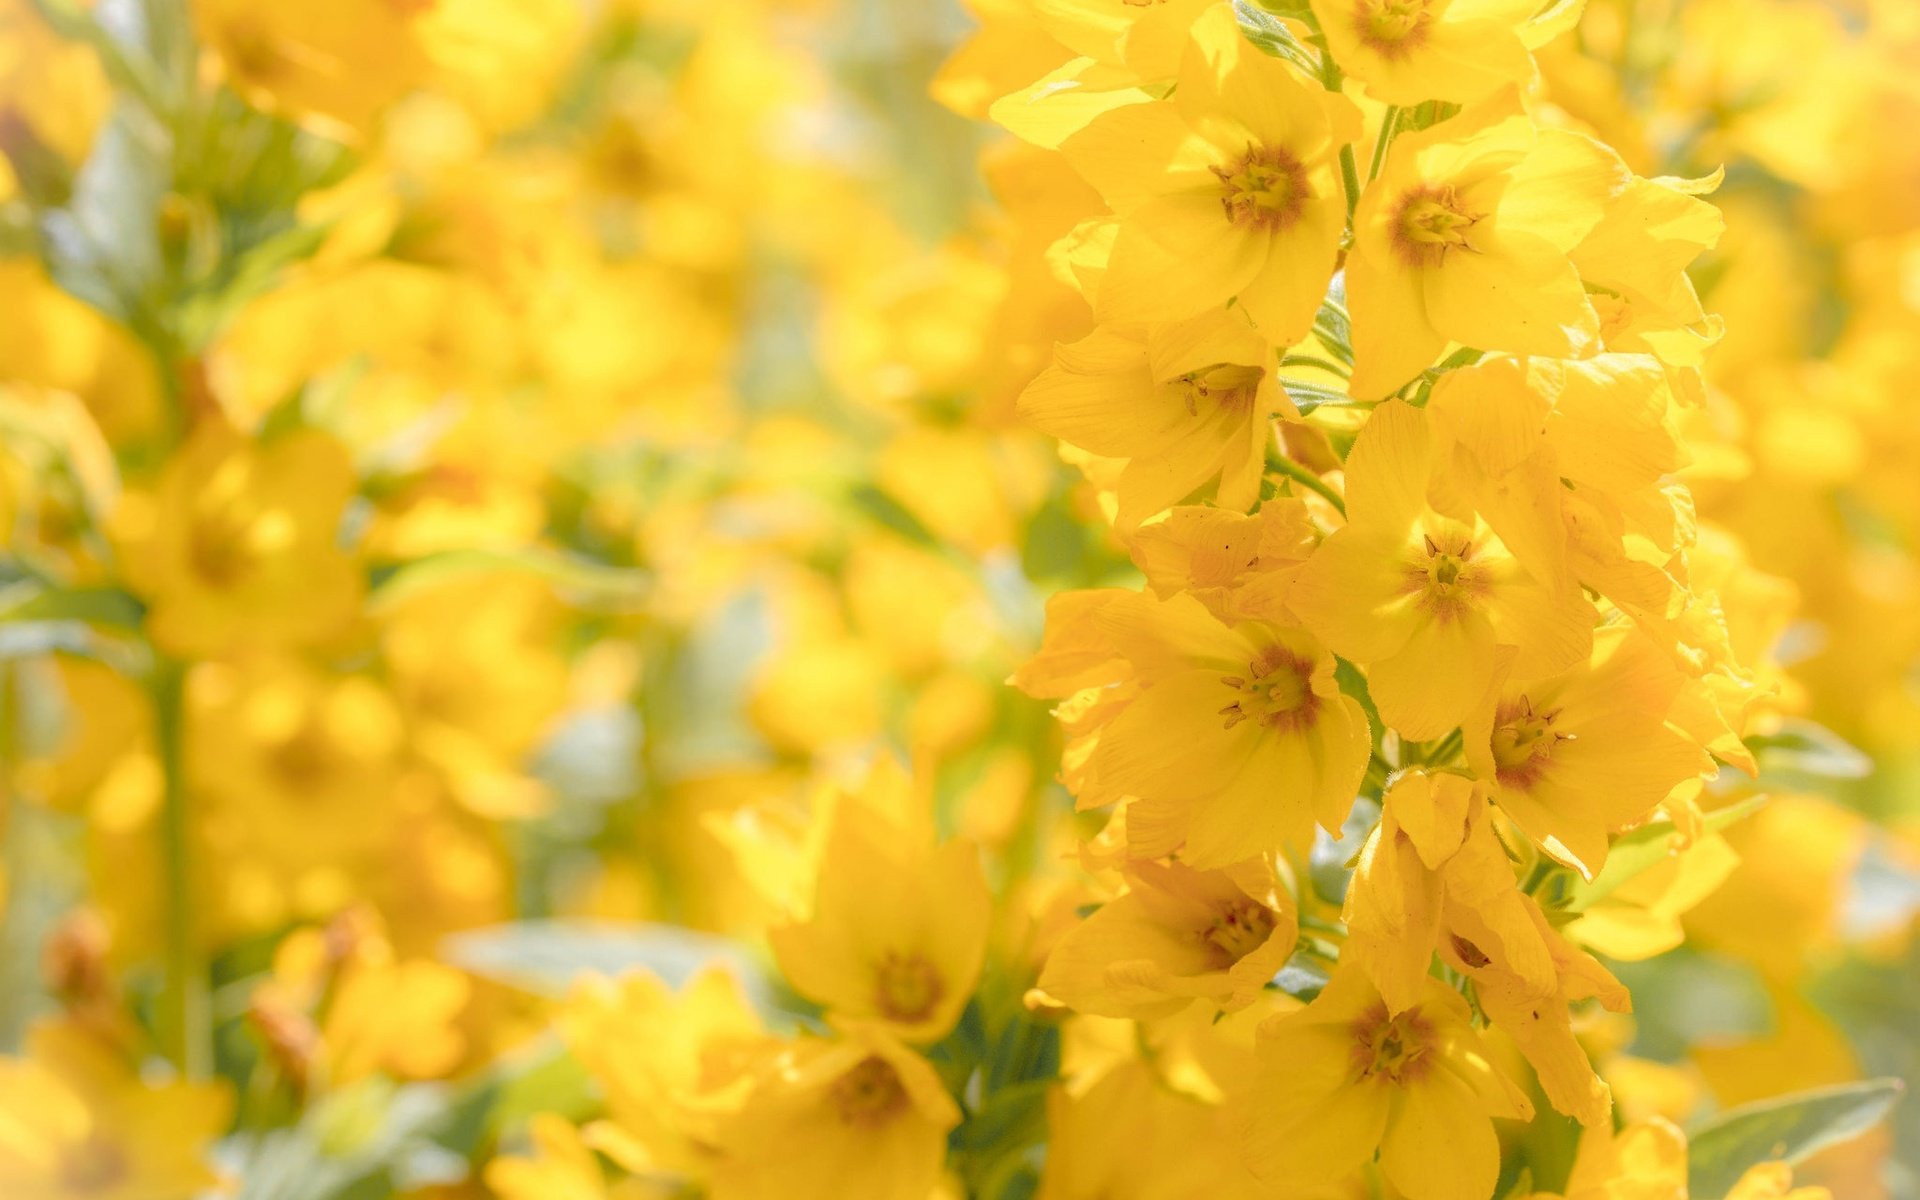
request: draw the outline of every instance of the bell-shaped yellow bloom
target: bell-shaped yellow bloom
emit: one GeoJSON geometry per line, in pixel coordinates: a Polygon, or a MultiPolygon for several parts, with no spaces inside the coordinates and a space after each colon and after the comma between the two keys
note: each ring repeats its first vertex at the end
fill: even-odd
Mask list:
{"type": "Polygon", "coordinates": [[[1395,400],[1375,408],[1346,461],[1347,525],[1331,534],[1295,576],[1287,601],[1295,613],[1338,654],[1366,666],[1371,694],[1385,723],[1412,740],[1431,739],[1456,727],[1485,694],[1504,660],[1516,678],[1535,678],[1565,669],[1587,656],[1597,613],[1572,583],[1531,571],[1470,511],[1437,512],[1429,498],[1440,465],[1428,416],[1395,400]]]}
{"type": "Polygon", "coordinates": [[[220,422],[208,421],[169,462],[150,506],[122,505],[117,531],[135,587],[150,603],[149,629],[156,642],[176,654],[207,656],[308,643],[337,632],[354,615],[364,587],[356,562],[337,544],[342,514],[354,490],[354,475],[345,448],[323,433],[303,431],[263,443],[250,442],[220,422]]]}
{"type": "Polygon", "coordinates": [[[1505,850],[1495,833],[1481,787],[1462,775],[1415,770],[1400,775],[1387,793],[1382,821],[1366,843],[1343,910],[1350,933],[1342,957],[1365,970],[1393,1014],[1412,1006],[1424,990],[1434,952],[1473,982],[1484,1013],[1527,1055],[1554,1107],[1588,1124],[1604,1123],[1611,1111],[1610,1093],[1573,1035],[1569,1002],[1594,997],[1616,1011],[1627,1007],[1626,990],[1595,960],[1571,946],[1550,926],[1536,901],[1520,891],[1505,850]]]}
{"type": "Polygon", "coordinates": [[[1674,420],[1670,377],[1651,355],[1608,353],[1586,361],[1497,357],[1444,375],[1435,385],[1427,408],[1437,436],[1449,445],[1451,481],[1508,546],[1549,579],[1572,577],[1631,612],[1664,615],[1682,584],[1671,572],[1685,570],[1675,559],[1692,537],[1692,526],[1677,517],[1682,498],[1669,494],[1667,479],[1690,461],[1674,420]]]}
{"type": "Polygon", "coordinates": [[[859,805],[842,805],[833,815],[819,864],[813,910],[805,921],[771,929],[768,936],[780,968],[798,991],[824,1006],[835,1019],[874,1022],[912,1043],[936,1041],[952,1028],[972,993],[983,963],[992,905],[976,847],[962,840],[934,846],[930,838],[880,819],[877,812],[859,805]]]}
{"type": "Polygon", "coordinates": [[[1506,682],[1481,705],[1464,727],[1466,754],[1477,775],[1490,786],[1494,801],[1548,854],[1590,877],[1605,862],[1608,832],[1643,820],[1678,786],[1714,771],[1712,759],[1698,743],[1668,718],[1688,682],[1656,644],[1629,624],[1613,624],[1596,632],[1591,659],[1555,677],[1506,682]]]}
{"type": "Polygon", "coordinates": [[[1128,840],[1136,856],[1155,857],[1175,851],[1194,868],[1223,867],[1305,838],[1316,820],[1331,831],[1341,827],[1363,776],[1371,749],[1369,723],[1357,702],[1339,692],[1332,656],[1306,631],[1253,622],[1227,626],[1187,595],[1161,602],[1148,595],[1117,593],[1093,614],[1096,624],[1140,690],[1104,724],[1087,764],[1088,783],[1079,794],[1081,808],[1097,807],[1129,796],[1128,840]]]}
{"type": "Polygon", "coordinates": [[[1451,341],[1481,350],[1582,358],[1598,349],[1599,321],[1568,254],[1599,221],[1607,201],[1627,183],[1628,173],[1616,154],[1588,138],[1564,130],[1538,130],[1511,90],[1485,100],[1452,119],[1394,140],[1380,176],[1366,188],[1354,216],[1354,242],[1346,263],[1346,288],[1353,325],[1354,370],[1349,391],[1360,400],[1382,399],[1430,365],[1451,341]]]}
{"type": "Polygon", "coordinates": [[[949,1130],[959,1122],[959,1111],[928,1062],[877,1028],[857,1026],[837,1041],[807,1038],[789,1048],[761,1071],[746,1102],[721,1127],[710,1193],[714,1200],[832,1200],[852,1196],[882,1200],[927,1200],[942,1170],[949,1130]]]}
{"type": "MultiPolygon", "coordinates": [[[[1719,336],[1718,318],[1707,317],[1687,268],[1700,254],[1716,246],[1726,224],[1719,210],[1694,194],[1709,184],[1637,178],[1607,204],[1601,220],[1571,252],[1601,320],[1601,338],[1609,350],[1650,353],[1672,368],[1698,368],[1719,336]]],[[[1697,377],[1691,391],[1698,397],[1697,377]]]]}
{"type": "Polygon", "coordinates": [[[1385,103],[1405,106],[1433,100],[1461,103],[1473,101],[1504,85],[1525,83],[1535,72],[1528,48],[1519,31],[1542,7],[1536,0],[1311,0],[1312,8],[1337,63],[1348,74],[1363,82],[1369,95],[1385,103]]]}
{"type": "Polygon", "coordinates": [[[1064,936],[1052,951],[1038,983],[1041,990],[1080,1013],[1147,1020],[1176,1013],[1200,998],[1231,1012],[1249,1005],[1290,957],[1298,934],[1295,907],[1270,855],[1223,870],[1201,871],[1177,862],[1135,861],[1123,866],[1130,890],[1101,907],[1064,936]]]}
{"type": "Polygon", "coordinates": [[[1489,1200],[1499,1173],[1499,1146],[1492,1119],[1530,1120],[1533,1108],[1522,1092],[1495,1067],[1463,997],[1436,979],[1426,979],[1417,1003],[1394,1015],[1360,969],[1343,965],[1307,1008],[1271,1018],[1259,1031],[1260,1069],[1243,1116],[1245,1161],[1263,1181],[1278,1189],[1300,1189],[1339,1181],[1376,1157],[1388,1181],[1409,1200],[1489,1200]]]}
{"type": "Polygon", "coordinates": [[[1197,20],[1172,99],[1116,107],[1061,144],[1062,153],[1112,207],[1118,229],[1094,298],[1097,315],[1105,322],[1179,320],[1235,301],[1269,340],[1290,345],[1307,331],[1331,277],[1346,214],[1337,168],[1339,150],[1358,136],[1359,118],[1351,102],[1304,80],[1282,60],[1262,54],[1243,37],[1229,7],[1217,4],[1197,20]]]}
{"type": "Polygon", "coordinates": [[[1274,350],[1240,315],[1223,310],[1185,321],[1139,329],[1101,327],[1079,342],[1056,348],[1054,364],[1036,378],[1019,399],[1020,413],[1040,430],[1097,455],[1127,460],[1118,480],[1117,526],[1125,530],[1181,501],[1209,481],[1217,479],[1216,504],[1243,513],[1256,501],[1273,416],[1293,410],[1273,373],[1274,350]]]}
{"type": "Polygon", "coordinates": [[[1141,527],[1129,541],[1129,554],[1145,576],[1149,587],[1163,599],[1186,591],[1224,621],[1258,618],[1289,624],[1297,623],[1283,605],[1287,568],[1309,557],[1318,540],[1304,502],[1285,496],[1265,500],[1251,517],[1212,506],[1184,506],[1173,509],[1164,521],[1141,527]]]}

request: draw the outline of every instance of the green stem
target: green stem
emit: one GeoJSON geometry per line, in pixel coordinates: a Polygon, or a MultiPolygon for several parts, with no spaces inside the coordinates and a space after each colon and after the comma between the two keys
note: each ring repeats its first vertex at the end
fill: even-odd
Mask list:
{"type": "Polygon", "coordinates": [[[1302,354],[1287,354],[1281,360],[1279,365],[1283,368],[1297,366],[1313,368],[1325,371],[1342,379],[1347,379],[1350,375],[1350,369],[1343,365],[1324,358],[1302,354]]]}
{"type": "Polygon", "coordinates": [[[163,991],[157,1016],[165,1053],[185,1078],[196,1080],[209,1077],[212,1065],[209,979],[205,964],[200,961],[193,880],[193,827],[184,763],[186,726],[184,704],[185,664],[157,653],[151,679],[155,717],[155,730],[162,767],[164,788],[160,830],[163,861],[165,954],[163,991]]]}
{"type": "Polygon", "coordinates": [[[1401,109],[1395,106],[1389,106],[1383,114],[1381,126],[1376,139],[1367,180],[1370,184],[1378,177],[1383,167],[1387,149],[1396,132],[1401,109]]]}
{"type": "Polygon", "coordinates": [[[1359,200],[1361,189],[1357,167],[1357,162],[1351,144],[1342,147],[1340,158],[1343,182],[1346,191],[1348,223],[1350,227],[1359,200]]]}
{"type": "Polygon", "coordinates": [[[1292,481],[1311,490],[1325,499],[1344,517],[1346,511],[1343,498],[1324,481],[1300,464],[1276,451],[1268,455],[1268,466],[1292,481]]]}
{"type": "MultiPolygon", "coordinates": [[[[1349,228],[1359,198],[1361,189],[1356,159],[1350,144],[1342,147],[1340,155],[1341,168],[1346,197],[1349,228]]],[[[1321,82],[1326,90],[1336,93],[1342,93],[1344,77],[1323,35],[1316,33],[1311,39],[1319,53],[1321,82]]]]}

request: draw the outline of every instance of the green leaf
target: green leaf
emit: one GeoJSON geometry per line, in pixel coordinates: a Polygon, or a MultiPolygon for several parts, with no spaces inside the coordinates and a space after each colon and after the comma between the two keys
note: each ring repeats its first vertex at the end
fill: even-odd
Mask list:
{"type": "Polygon", "coordinates": [[[446,582],[503,572],[529,574],[547,581],[581,606],[629,611],[644,601],[651,578],[643,571],[606,565],[541,548],[529,547],[508,549],[473,548],[436,553],[376,574],[369,603],[376,613],[446,582]]]}
{"type": "Polygon", "coordinates": [[[1315,317],[1314,332],[1317,338],[1334,357],[1351,368],[1354,362],[1350,319],[1346,307],[1344,271],[1335,275],[1330,284],[1328,293],[1315,317]]]}
{"type": "Polygon", "coordinates": [[[124,631],[138,630],[145,614],[145,606],[129,593],[115,587],[59,588],[45,589],[26,583],[0,593],[0,622],[75,622],[124,631]]]}
{"type": "Polygon", "coordinates": [[[583,1066],[552,1039],[544,1039],[527,1052],[501,1060],[450,1104],[434,1127],[434,1141],[464,1158],[473,1158],[499,1141],[503,1135],[541,1113],[555,1113],[572,1120],[584,1120],[596,1113],[602,1102],[583,1066]]]}
{"type": "MultiPolygon", "coordinates": [[[[1310,76],[1317,76],[1320,69],[1317,52],[1298,38],[1276,12],[1245,0],[1234,0],[1233,9],[1245,37],[1265,54],[1285,59],[1310,76]]],[[[1283,6],[1280,10],[1298,19],[1310,11],[1305,4],[1283,6]]]]}
{"type": "Polygon", "coordinates": [[[453,1162],[431,1142],[430,1131],[448,1110],[445,1088],[434,1085],[410,1085],[399,1087],[376,1079],[324,1098],[296,1126],[235,1140],[243,1183],[236,1200],[343,1200],[389,1196],[410,1185],[447,1181],[464,1172],[464,1164],[453,1162]]]}
{"type": "Polygon", "coordinates": [[[1347,407],[1366,406],[1344,393],[1320,386],[1289,378],[1283,377],[1279,381],[1302,415],[1308,414],[1320,407],[1347,407]]]}
{"type": "Polygon", "coordinates": [[[69,204],[42,213],[41,228],[50,274],[64,289],[112,318],[140,329],[159,319],[166,267],[160,239],[160,210],[170,187],[169,149],[165,132],[147,112],[121,103],[106,120],[85,163],[76,174],[69,204]]]}
{"type": "Polygon", "coordinates": [[[880,525],[925,548],[940,549],[941,543],[914,514],[892,496],[871,484],[861,484],[851,489],[850,498],[857,509],[880,525]]]}
{"type": "Polygon", "coordinates": [[[1746,744],[1755,756],[1762,777],[1798,784],[1826,780],[1867,778],[1874,770],[1872,759],[1825,727],[1803,719],[1791,718],[1784,721],[1775,733],[1748,738],[1746,744]]]}
{"type": "Polygon", "coordinates": [[[1823,1148],[1856,1137],[1882,1120],[1905,1089],[1898,1079],[1885,1078],[1806,1091],[1729,1110],[1692,1132],[1689,1139],[1689,1193],[1700,1200],[1720,1200],[1734,1187],[1745,1170],[1760,1163],[1774,1161],[1798,1163],[1823,1148]]]}
{"type": "MultiPolygon", "coordinates": [[[[1648,823],[1617,839],[1609,849],[1605,864],[1591,881],[1576,881],[1571,887],[1565,911],[1580,912],[1646,871],[1669,859],[1674,853],[1671,843],[1676,831],[1671,822],[1658,821],[1648,823]]],[[[1705,814],[1703,825],[1708,832],[1716,832],[1754,813],[1768,802],[1769,796],[1757,795],[1705,814]]]]}

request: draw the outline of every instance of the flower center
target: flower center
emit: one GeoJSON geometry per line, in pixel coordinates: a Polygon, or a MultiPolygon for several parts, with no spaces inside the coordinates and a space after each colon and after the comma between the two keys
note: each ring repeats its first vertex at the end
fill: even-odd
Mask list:
{"type": "Polygon", "coordinates": [[[193,513],[187,533],[186,550],[191,570],[205,582],[220,588],[235,588],[269,556],[288,547],[294,540],[295,528],[291,515],[279,509],[256,513],[230,503],[205,505],[193,513]]]}
{"type": "Polygon", "coordinates": [[[1228,364],[1217,364],[1177,376],[1169,385],[1175,389],[1190,415],[1198,416],[1202,402],[1237,411],[1246,411],[1251,409],[1264,374],[1262,368],[1228,364]]]}
{"type": "Polygon", "coordinates": [[[1500,784],[1509,788],[1526,789],[1536,783],[1548,768],[1554,748],[1561,742],[1574,740],[1574,735],[1556,731],[1553,726],[1559,710],[1535,712],[1528,697],[1523,696],[1517,703],[1502,706],[1496,715],[1495,728],[1491,737],[1491,752],[1496,764],[1496,775],[1500,784]]]}
{"type": "Polygon", "coordinates": [[[1429,1070],[1433,1038],[1432,1027],[1416,1008],[1391,1017],[1383,1001],[1370,1007],[1351,1027],[1354,1040],[1352,1052],[1353,1062],[1362,1079],[1381,1078],[1398,1085],[1415,1082],[1429,1070]]]}
{"type": "Polygon", "coordinates": [[[1409,571],[1408,588],[1419,595],[1421,607],[1439,619],[1457,619],[1463,615],[1484,586],[1482,570],[1474,563],[1474,546],[1467,536],[1423,535],[1422,547],[1409,571]]]}
{"type": "Polygon", "coordinates": [[[1271,232],[1286,228],[1296,220],[1310,194],[1304,167],[1294,155],[1280,147],[1250,146],[1244,156],[1228,166],[1211,168],[1223,185],[1221,203],[1228,222],[1242,228],[1271,232]]]}
{"type": "Polygon", "coordinates": [[[1390,59],[1404,58],[1426,40],[1428,29],[1433,19],[1432,0],[1356,0],[1355,21],[1361,40],[1378,53],[1390,59]]]}
{"type": "Polygon", "coordinates": [[[1467,236],[1480,217],[1468,211],[1452,186],[1428,186],[1409,191],[1402,200],[1391,225],[1394,246],[1401,259],[1412,266],[1434,266],[1443,262],[1448,250],[1458,247],[1471,249],[1467,236]]]}
{"type": "Polygon", "coordinates": [[[830,1098],[844,1124],[870,1128],[884,1123],[907,1106],[908,1096],[893,1066],[879,1055],[869,1055],[833,1084],[830,1098]]]}
{"type": "Polygon", "coordinates": [[[1271,935],[1275,924],[1272,913],[1262,905],[1250,902],[1216,912],[1213,922],[1202,931],[1202,938],[1219,952],[1219,967],[1229,967],[1261,947],[1271,935]]]}
{"type": "Polygon", "coordinates": [[[1312,663],[1276,646],[1249,663],[1249,677],[1223,676],[1220,682],[1240,695],[1217,712],[1225,718],[1224,728],[1231,729],[1244,720],[1255,720],[1279,732],[1291,732],[1311,725],[1319,704],[1319,698],[1311,689],[1312,663]]]}
{"type": "Polygon", "coordinates": [[[918,1021],[928,1016],[944,994],[941,978],[934,966],[921,956],[887,953],[877,966],[876,1006],[888,1018],[900,1021],[918,1021]]]}

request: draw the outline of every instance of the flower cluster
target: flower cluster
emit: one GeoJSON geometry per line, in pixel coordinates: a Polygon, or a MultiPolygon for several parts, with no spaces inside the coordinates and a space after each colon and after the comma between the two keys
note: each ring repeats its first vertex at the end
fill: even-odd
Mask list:
{"type": "Polygon", "coordinates": [[[888,0],[4,0],[0,8],[0,1182],[3,1200],[1180,1200],[1897,1200],[1920,1128],[1895,1076],[1920,1073],[1910,1016],[1919,993],[1920,449],[1902,392],[1920,345],[1920,181],[1910,0],[969,0],[977,28],[888,0]]]}

